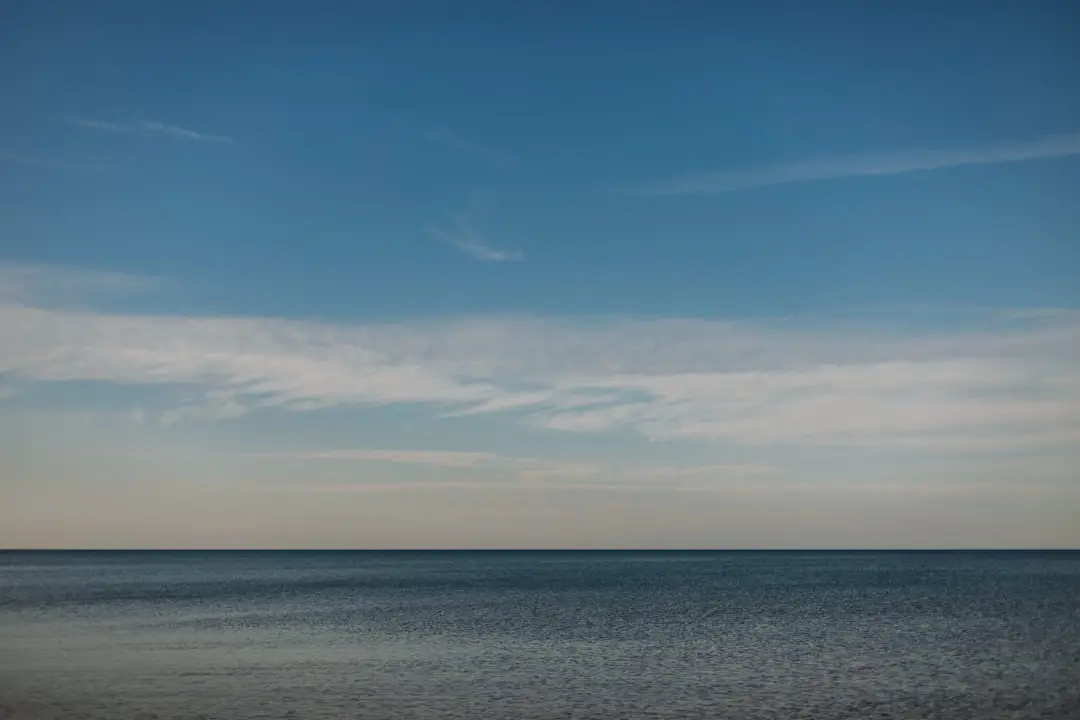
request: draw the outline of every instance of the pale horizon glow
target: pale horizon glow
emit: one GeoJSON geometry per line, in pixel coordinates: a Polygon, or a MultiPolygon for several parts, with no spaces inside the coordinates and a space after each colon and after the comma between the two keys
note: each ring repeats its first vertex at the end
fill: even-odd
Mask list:
{"type": "MultiPolygon", "coordinates": [[[[44,419],[84,416],[83,425],[53,428],[60,439],[74,427],[101,441],[71,451],[95,459],[61,474],[72,479],[120,465],[131,483],[164,471],[176,481],[156,481],[180,498],[198,487],[219,502],[241,502],[256,516],[293,497],[297,516],[361,499],[387,510],[412,499],[424,525],[452,530],[438,519],[451,501],[537,508],[542,525],[567,517],[560,496],[574,497],[573,508],[614,503],[639,512],[666,501],[692,516],[709,507],[728,523],[740,505],[768,517],[800,518],[793,528],[814,528],[821,547],[847,547],[825,500],[870,517],[907,506],[920,519],[930,506],[969,501],[972,508],[1003,503],[1035,518],[1053,546],[1073,544],[1075,530],[1066,522],[1076,491],[1074,464],[1080,436],[1080,312],[966,310],[958,315],[972,328],[910,330],[893,319],[601,319],[481,317],[374,323],[337,323],[268,318],[128,314],[87,309],[87,296],[154,293],[159,285],[126,275],[0,264],[0,331],[7,340],[0,350],[0,376],[6,379],[6,424],[29,411],[44,419]],[[392,448],[367,441],[329,447],[316,430],[327,412],[350,424],[386,408],[399,408],[430,430],[406,432],[409,443],[392,448]],[[61,283],[83,291],[82,309],[35,304],[61,283]],[[524,455],[499,449],[524,432],[539,449],[575,445],[574,453],[524,455]],[[76,398],[93,387],[123,389],[122,399],[93,410],[76,398]],[[210,438],[234,425],[264,429],[233,450],[210,438]],[[177,457],[163,464],[128,446],[137,437],[177,457]],[[34,410],[36,396],[68,387],[75,399],[34,410]],[[435,428],[457,426],[466,434],[457,448],[436,442],[435,428]],[[182,469],[191,466],[219,480],[188,478],[182,469]],[[1022,497],[1047,503],[1023,510],[1022,497]],[[1010,481],[1017,468],[1027,476],[1022,484],[1010,481]]],[[[379,533],[356,532],[354,541],[294,539],[284,545],[380,547],[638,547],[640,543],[595,535],[609,521],[597,516],[564,539],[508,531],[509,542],[413,540],[378,523],[379,533]]],[[[1031,530],[988,534],[956,529],[954,546],[993,546],[995,536],[1023,546],[1031,530]]],[[[794,547],[801,543],[773,526],[774,541],[753,541],[751,514],[740,519],[737,547],[794,547]]],[[[43,485],[15,481],[29,518],[57,504],[43,485]]],[[[0,538],[8,546],[38,545],[22,522],[9,517],[0,538]]],[[[211,542],[157,540],[151,546],[235,546],[232,534],[219,527],[211,542]]],[[[41,473],[49,452],[31,446],[11,448],[21,462],[41,473]]],[[[859,546],[921,546],[920,535],[900,532],[893,541],[859,542],[859,546]]],[[[709,547],[683,530],[658,547],[709,547]]],[[[127,545],[116,537],[89,545],[127,545]]],[[[874,538],[876,519],[859,536],[874,538]]]]}

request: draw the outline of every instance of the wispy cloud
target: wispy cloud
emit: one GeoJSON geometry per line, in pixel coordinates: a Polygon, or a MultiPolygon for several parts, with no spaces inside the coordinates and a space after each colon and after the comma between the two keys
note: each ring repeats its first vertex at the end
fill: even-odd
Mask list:
{"type": "Polygon", "coordinates": [[[226,136],[207,134],[176,126],[157,122],[144,122],[140,125],[145,131],[173,137],[194,140],[216,142],[232,142],[232,138],[226,136]]]}
{"type": "Polygon", "coordinates": [[[88,129],[125,134],[153,135],[206,142],[229,143],[234,141],[231,137],[200,132],[177,126],[154,121],[139,121],[126,123],[80,118],[69,121],[74,125],[88,129]]]}
{"type": "Polygon", "coordinates": [[[683,467],[661,467],[644,469],[639,472],[646,477],[667,479],[672,478],[700,478],[710,476],[733,477],[742,478],[767,477],[776,474],[776,467],[760,464],[741,463],[739,464],[717,464],[683,467]]]}
{"type": "Polygon", "coordinates": [[[16,302],[41,306],[53,306],[75,302],[92,297],[148,291],[161,283],[156,279],[123,273],[89,270],[80,268],[0,261],[0,302],[16,302]]]}
{"type": "Polygon", "coordinates": [[[281,453],[261,453],[251,456],[264,458],[306,460],[325,460],[379,462],[428,465],[443,467],[471,467],[490,462],[498,457],[493,453],[483,452],[363,449],[281,453]]]}
{"type": "Polygon", "coordinates": [[[105,121],[80,118],[75,118],[70,121],[71,124],[81,127],[98,130],[121,133],[126,133],[137,132],[136,126],[105,121]]]}
{"type": "Polygon", "coordinates": [[[755,168],[730,170],[685,176],[657,184],[643,190],[646,195],[720,194],[739,190],[802,182],[849,177],[885,176],[965,166],[1007,163],[1080,155],[1080,133],[1054,135],[1028,141],[966,149],[913,150],[896,154],[852,156],[810,160],[755,168]]]}
{"type": "Polygon", "coordinates": [[[202,401],[190,401],[162,413],[159,419],[160,424],[167,426],[190,421],[212,421],[234,419],[241,417],[248,413],[248,408],[233,398],[233,393],[226,391],[210,391],[202,401]]]}
{"type": "MultiPolygon", "coordinates": [[[[472,487],[489,488],[496,484],[514,483],[515,487],[534,485],[541,487],[574,487],[628,489],[662,486],[715,488],[745,481],[775,480],[778,476],[777,468],[759,464],[717,464],[690,466],[597,464],[500,455],[491,452],[351,449],[309,452],[260,453],[248,457],[277,460],[338,461],[416,465],[447,470],[467,470],[467,473],[409,476],[406,480],[397,479],[392,483],[370,483],[367,475],[358,477],[364,482],[334,485],[335,489],[356,490],[388,487],[472,487]]],[[[322,485],[314,485],[315,490],[325,490],[322,485]]],[[[310,484],[305,483],[298,486],[312,488],[310,484]]]]}
{"type": "Polygon", "coordinates": [[[436,480],[441,484],[452,483],[456,484],[464,479],[469,483],[480,482],[486,485],[492,482],[513,479],[520,482],[569,483],[573,484],[594,480],[601,472],[600,466],[590,463],[556,461],[525,457],[506,456],[491,452],[365,449],[349,449],[345,450],[258,453],[250,456],[254,458],[283,459],[307,461],[335,461],[369,463],[387,463],[424,466],[446,470],[468,470],[468,476],[450,475],[436,480]]]}
{"type": "Polygon", "coordinates": [[[473,259],[486,262],[519,262],[525,259],[522,252],[498,247],[489,243],[475,228],[475,210],[471,208],[452,217],[447,227],[429,226],[426,231],[436,239],[455,248],[473,259]]]}
{"type": "Polygon", "coordinates": [[[13,384],[8,380],[2,376],[0,376],[0,400],[4,400],[15,396],[17,392],[13,384]]]}
{"type": "Polygon", "coordinates": [[[424,138],[433,143],[477,158],[493,166],[504,167],[516,164],[516,159],[509,154],[489,149],[474,142],[468,141],[444,128],[431,128],[423,132],[424,138]]]}
{"type": "MultiPolygon", "coordinates": [[[[259,489],[272,492],[325,493],[372,493],[441,490],[590,490],[647,492],[661,490],[767,496],[783,495],[810,498],[833,494],[890,495],[928,499],[969,494],[1035,495],[1050,499],[1065,489],[1054,481],[1070,475],[1072,465],[1047,468],[1027,457],[1021,462],[983,459],[978,463],[954,461],[921,471],[916,479],[908,472],[881,472],[870,480],[860,475],[833,470],[827,477],[772,465],[731,463],[683,467],[656,465],[621,466],[549,462],[500,456],[487,453],[462,453],[473,458],[459,462],[452,452],[382,451],[395,462],[431,466],[452,472],[394,475],[392,480],[366,471],[354,473],[338,470],[330,478],[316,470],[305,470],[297,479],[261,484],[259,489]],[[1010,474],[1026,478],[1022,485],[1010,480],[1010,474]],[[538,472],[527,468],[532,465],[544,468],[538,472]]],[[[274,454],[253,456],[276,459],[346,459],[382,461],[378,451],[342,451],[329,454],[274,454]]]]}
{"type": "Polygon", "coordinates": [[[502,414],[515,423],[572,433],[631,432],[654,440],[689,439],[751,446],[798,445],[896,448],[989,449],[1075,444],[1080,434],[1080,313],[1070,311],[995,322],[993,314],[972,320],[972,330],[913,330],[885,322],[666,320],[464,319],[360,325],[326,324],[279,319],[139,316],[35,307],[9,296],[0,306],[0,371],[30,382],[93,381],[126,385],[184,387],[204,395],[205,401],[190,403],[177,419],[228,417],[272,407],[304,413],[334,406],[427,405],[438,415],[502,414]]]}

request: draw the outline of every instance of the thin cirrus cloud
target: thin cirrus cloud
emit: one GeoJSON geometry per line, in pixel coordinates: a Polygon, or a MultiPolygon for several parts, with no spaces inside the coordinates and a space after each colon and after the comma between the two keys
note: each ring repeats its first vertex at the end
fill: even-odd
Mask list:
{"type": "Polygon", "coordinates": [[[121,134],[153,135],[178,139],[206,142],[229,143],[234,142],[231,137],[200,132],[174,125],[153,121],[140,121],[128,123],[123,123],[81,118],[71,120],[71,124],[84,128],[121,134]]]}
{"type": "Polygon", "coordinates": [[[170,411],[169,422],[236,418],[267,409],[314,413],[325,408],[408,404],[451,422],[465,421],[459,416],[496,416],[529,427],[572,433],[629,433],[655,440],[692,440],[750,446],[818,446],[949,450],[1076,446],[1080,437],[1080,316],[1073,311],[1012,318],[993,313],[973,320],[970,329],[903,328],[885,321],[771,321],[691,319],[639,320],[628,318],[593,320],[488,317],[364,324],[323,323],[283,319],[133,315],[45,306],[8,298],[0,303],[0,372],[22,384],[82,381],[187,391],[196,399],[170,411]]]}
{"type": "Polygon", "coordinates": [[[0,262],[0,302],[6,301],[33,304],[50,304],[76,301],[88,297],[99,297],[104,294],[125,294],[148,291],[160,285],[157,279],[118,272],[107,272],[70,267],[37,265],[20,263],[0,262]]]}
{"type": "Polygon", "coordinates": [[[965,149],[915,150],[898,154],[855,156],[809,160],[750,169],[732,170],[685,176],[657,184],[642,190],[647,195],[720,194],[741,190],[787,184],[850,177],[886,176],[966,166],[1021,162],[1042,159],[1080,156],[1080,133],[1053,135],[1027,141],[965,149]]]}
{"type": "Polygon", "coordinates": [[[623,467],[616,465],[560,461],[526,457],[507,456],[489,452],[404,450],[349,449],[345,450],[259,453],[247,457],[258,459],[305,461],[335,461],[353,463],[388,463],[429,467],[452,471],[448,476],[436,477],[426,474],[395,479],[394,483],[368,482],[362,474],[352,482],[342,482],[340,475],[337,483],[331,485],[306,482],[285,488],[332,492],[381,491],[388,489],[439,487],[493,487],[510,483],[515,489],[524,487],[633,490],[660,487],[680,489],[731,487],[733,483],[752,482],[767,478],[774,481],[780,477],[779,469],[765,464],[735,463],[688,466],[655,465],[651,466],[631,465],[623,467]],[[467,470],[467,474],[453,473],[459,470],[467,470]]]}
{"type": "MultiPolygon", "coordinates": [[[[365,449],[258,453],[249,457],[262,458],[322,461],[374,462],[451,468],[461,468],[512,471],[522,478],[531,479],[550,478],[577,479],[592,478],[602,471],[600,467],[590,463],[562,462],[526,457],[503,456],[492,452],[365,449]]],[[[678,474],[678,470],[671,470],[672,474],[678,474]]]]}
{"type": "MultiPolygon", "coordinates": [[[[356,462],[367,463],[387,463],[405,465],[415,465],[452,470],[469,469],[469,478],[476,479],[478,473],[495,473],[504,477],[510,475],[521,481],[559,481],[575,483],[595,478],[602,470],[596,464],[554,461],[525,457],[504,456],[491,452],[465,451],[398,450],[376,449],[347,449],[342,450],[256,453],[248,457],[279,460],[356,462]]],[[[461,478],[450,478],[455,481],[461,478]]]]}
{"type": "Polygon", "coordinates": [[[493,453],[485,452],[358,449],[310,452],[278,453],[259,453],[252,457],[282,459],[381,462],[427,465],[443,467],[472,467],[493,461],[498,457],[493,453]]]}
{"type": "Polygon", "coordinates": [[[525,259],[523,254],[519,251],[501,248],[488,243],[475,229],[475,223],[469,211],[453,216],[448,227],[429,226],[425,229],[434,238],[456,249],[474,260],[485,262],[519,262],[525,259]]]}

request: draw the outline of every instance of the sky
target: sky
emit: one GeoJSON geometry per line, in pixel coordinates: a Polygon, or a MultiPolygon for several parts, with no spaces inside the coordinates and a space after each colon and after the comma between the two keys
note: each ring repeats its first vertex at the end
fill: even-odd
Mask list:
{"type": "Polygon", "coordinates": [[[1080,9],[1071,1],[841,2],[284,2],[8,0],[0,15],[0,547],[193,548],[857,548],[1080,547],[1080,9]]]}

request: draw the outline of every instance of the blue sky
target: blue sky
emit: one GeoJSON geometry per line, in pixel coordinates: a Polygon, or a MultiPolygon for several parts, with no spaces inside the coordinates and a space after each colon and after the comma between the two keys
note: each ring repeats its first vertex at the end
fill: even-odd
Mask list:
{"type": "Polygon", "coordinates": [[[1073,3],[576,3],[572,4],[268,2],[256,4],[14,1],[0,13],[0,333],[0,493],[0,545],[183,546],[1077,546],[1080,523],[1080,314],[1080,63],[1073,3]]]}

